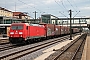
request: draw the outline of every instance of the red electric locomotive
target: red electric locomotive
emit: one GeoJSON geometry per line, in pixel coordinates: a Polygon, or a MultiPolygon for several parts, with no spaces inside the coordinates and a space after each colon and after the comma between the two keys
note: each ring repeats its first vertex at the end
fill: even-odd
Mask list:
{"type": "Polygon", "coordinates": [[[9,40],[11,43],[16,43],[14,44],[18,43],[22,43],[28,40],[29,39],[37,38],[42,37],[46,37],[46,35],[45,26],[43,25],[37,25],[39,24],[35,25],[36,24],[32,25],[34,24],[29,25],[28,23],[12,23],[11,26],[10,31],[9,35],[10,33],[9,40]]]}

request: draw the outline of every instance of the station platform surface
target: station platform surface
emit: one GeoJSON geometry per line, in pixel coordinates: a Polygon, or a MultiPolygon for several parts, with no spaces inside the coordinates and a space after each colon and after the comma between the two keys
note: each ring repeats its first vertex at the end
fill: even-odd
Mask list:
{"type": "Polygon", "coordinates": [[[84,48],[82,56],[82,59],[80,60],[90,60],[90,32],[87,36],[84,48]]]}
{"type": "Polygon", "coordinates": [[[9,39],[9,37],[0,37],[0,41],[1,40],[9,39]]]}
{"type": "Polygon", "coordinates": [[[3,36],[3,34],[1,35],[0,33],[0,40],[10,39],[9,38],[8,36],[3,36]]]}
{"type": "Polygon", "coordinates": [[[69,39],[63,42],[61,42],[58,44],[50,48],[43,51],[45,53],[34,59],[35,60],[42,60],[40,59],[45,60],[45,58],[46,58],[50,55],[54,53],[55,51],[52,50],[55,49],[55,50],[59,49],[64,46],[66,45],[77,38],[77,37],[82,36],[80,34],[71,38],[73,39],[71,40],[69,40],[69,39]]]}

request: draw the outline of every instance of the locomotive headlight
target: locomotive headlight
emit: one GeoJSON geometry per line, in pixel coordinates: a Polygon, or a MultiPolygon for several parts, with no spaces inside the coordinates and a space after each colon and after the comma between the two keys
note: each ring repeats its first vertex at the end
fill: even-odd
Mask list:
{"type": "Polygon", "coordinates": [[[10,34],[14,34],[14,32],[10,32],[10,34]]]}
{"type": "Polygon", "coordinates": [[[12,36],[11,35],[11,37],[12,37],[12,36]]]}
{"type": "Polygon", "coordinates": [[[19,32],[19,34],[24,34],[21,32],[19,32]]]}
{"type": "Polygon", "coordinates": [[[19,36],[22,37],[22,36],[23,35],[19,36]]]}

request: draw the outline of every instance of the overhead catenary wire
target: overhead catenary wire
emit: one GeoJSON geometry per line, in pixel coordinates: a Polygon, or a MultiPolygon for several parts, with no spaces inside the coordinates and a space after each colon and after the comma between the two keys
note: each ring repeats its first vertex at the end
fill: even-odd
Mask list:
{"type": "Polygon", "coordinates": [[[26,5],[31,7],[35,9],[40,11],[41,13],[41,10],[37,8],[30,5],[27,5],[28,4],[20,0],[17,0],[20,2],[24,4],[26,4],[26,5]]]}
{"type": "MultiPolygon", "coordinates": [[[[70,2],[71,1],[67,0],[69,3],[77,13],[76,13],[74,17],[81,11],[79,10],[78,12],[74,7],[70,2]]],[[[64,0],[61,0],[61,2],[65,10],[66,9],[67,11],[67,9],[64,4],[63,1],[64,0]]],[[[75,5],[77,8],[77,9],[79,8],[75,5]]],[[[60,2],[60,1],[59,0],[59,2],[60,2]]]]}
{"type": "MultiPolygon", "coordinates": [[[[77,9],[79,9],[76,4],[75,5],[75,1],[73,0],[72,0],[73,2],[73,3],[77,9]]],[[[80,11],[81,10],[79,10],[79,11],[80,11]]]]}
{"type": "Polygon", "coordinates": [[[68,18],[68,17],[61,12],[59,11],[62,15],[68,18]]]}
{"type": "Polygon", "coordinates": [[[77,15],[80,11],[78,12],[77,13],[73,18],[77,15]]]}
{"type": "MultiPolygon", "coordinates": [[[[80,9],[78,12],[74,7],[70,2],[71,1],[67,0],[69,3],[77,13],[75,15],[73,18],[79,14],[80,11],[81,13],[80,9]]],[[[77,8],[78,10],[78,7],[76,5],[75,3],[75,5],[77,8]]]]}
{"type": "MultiPolygon", "coordinates": [[[[61,8],[61,6],[58,2],[54,0],[56,4],[60,6],[61,8]]],[[[61,12],[59,11],[62,15],[68,18],[68,17],[61,12]]]]}
{"type": "MultiPolygon", "coordinates": [[[[79,8],[75,2],[76,1],[72,0],[75,6],[78,10],[77,12],[78,12],[76,15],[80,12],[81,12],[79,8]]],[[[83,16],[81,14],[78,15],[83,16]]],[[[74,15],[74,17],[75,17],[75,16],[74,15]]]]}
{"type": "Polygon", "coordinates": [[[69,2],[71,1],[67,0],[69,3],[73,8],[76,12],[78,11],[74,8],[74,6],[69,2]]]}
{"type": "Polygon", "coordinates": [[[60,7],[62,6],[58,3],[58,2],[54,0],[56,4],[60,7]]]}
{"type": "Polygon", "coordinates": [[[68,9],[64,6],[63,1],[64,0],[61,0],[61,2],[64,8],[67,10],[68,9]]]}
{"type": "MultiPolygon", "coordinates": [[[[44,12],[45,14],[45,12],[33,6],[29,5],[26,3],[20,0],[17,0],[20,2],[24,4],[37,10],[41,12],[44,12]]],[[[32,11],[32,13],[33,13],[33,12],[32,11]]],[[[33,17],[32,16],[32,18],[33,18],[33,17]]]]}

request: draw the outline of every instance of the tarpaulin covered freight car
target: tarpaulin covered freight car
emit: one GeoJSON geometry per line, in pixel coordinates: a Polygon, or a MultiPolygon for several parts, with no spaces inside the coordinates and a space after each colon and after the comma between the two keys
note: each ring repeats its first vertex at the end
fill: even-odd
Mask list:
{"type": "Polygon", "coordinates": [[[56,25],[52,24],[40,23],[40,24],[45,26],[46,32],[46,36],[51,36],[55,35],[55,26],[56,25]]]}
{"type": "Polygon", "coordinates": [[[61,26],[57,25],[55,25],[55,35],[60,35],[61,33],[61,26]]]}

